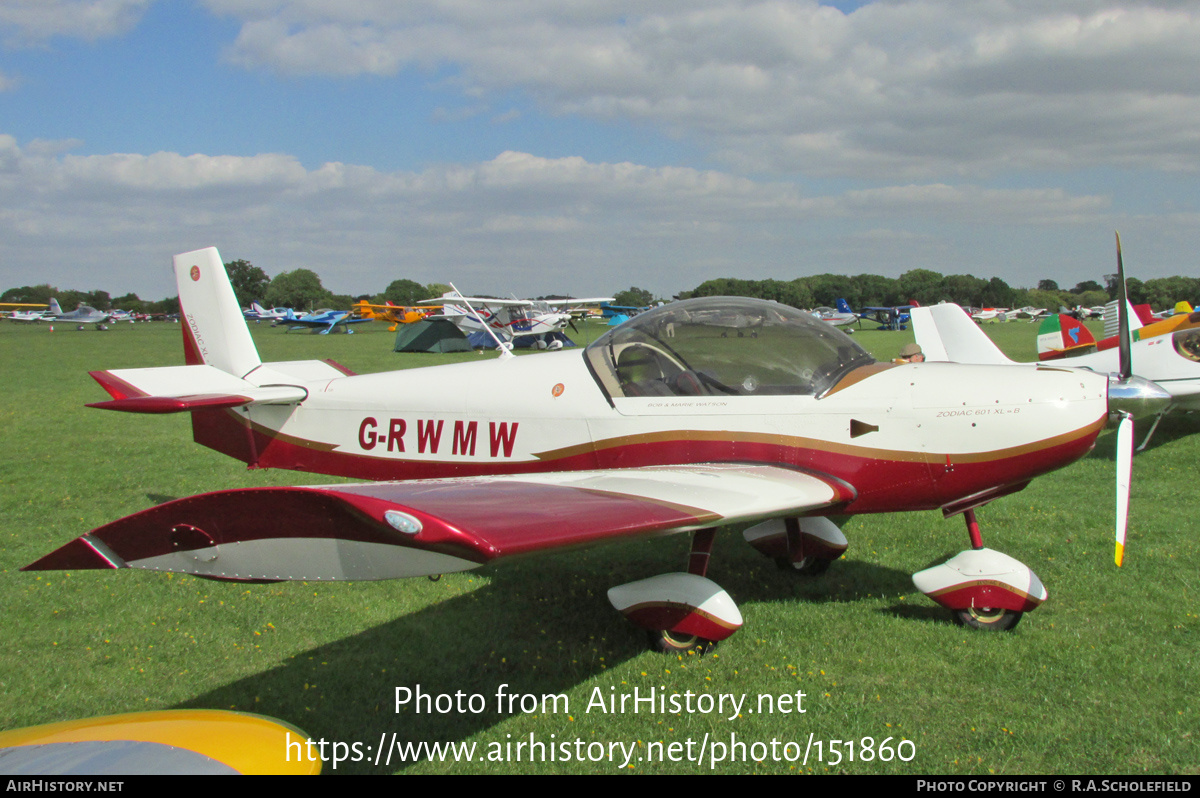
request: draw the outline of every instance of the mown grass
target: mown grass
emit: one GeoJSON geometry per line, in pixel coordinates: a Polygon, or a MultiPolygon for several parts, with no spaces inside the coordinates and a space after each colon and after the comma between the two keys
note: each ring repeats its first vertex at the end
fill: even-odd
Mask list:
{"type": "MultiPolygon", "coordinates": [[[[20,567],[95,526],[170,498],[236,486],[327,483],[328,477],[254,470],[192,443],[187,418],[111,414],[82,407],[106,397],[85,371],[181,363],[178,325],[124,325],[104,334],[2,324],[4,454],[0,458],[0,592],[4,623],[0,668],[0,725],[5,728],[91,715],[170,707],[236,708],[283,718],[319,739],[376,746],[384,733],[403,741],[476,743],[479,758],[495,747],[529,740],[640,743],[692,741],[797,742],[842,740],[910,740],[916,753],[910,762],[849,761],[844,743],[841,763],[751,760],[716,764],[720,773],[1196,773],[1200,627],[1196,421],[1185,417],[1162,423],[1151,448],[1136,457],[1128,561],[1120,571],[1112,565],[1113,445],[1105,436],[1091,456],[981,510],[985,543],[1027,562],[1049,587],[1050,599],[1009,634],[975,633],[959,627],[911,586],[910,575],[967,547],[962,521],[930,513],[855,517],[844,526],[852,548],[824,577],[805,581],[778,571],[728,530],[719,535],[710,575],[736,599],[745,617],[744,629],[707,656],[667,657],[646,651],[642,635],[613,612],[604,595],[610,586],[682,567],[688,543],[683,536],[590,549],[441,577],[376,583],[239,585],[147,572],[18,572],[20,567]],[[634,689],[748,697],[804,694],[804,714],[603,713],[587,707],[592,696],[631,695],[634,689]],[[394,711],[394,689],[419,686],[429,694],[481,694],[488,701],[485,713],[394,711]],[[566,696],[557,712],[496,713],[494,695],[503,684],[510,693],[566,696]]],[[[353,336],[287,335],[265,326],[251,326],[263,358],[277,360],[331,357],[360,373],[485,356],[395,355],[383,325],[365,325],[353,336]]],[[[560,761],[548,762],[341,763],[336,772],[615,772],[620,763],[560,761]]],[[[1015,323],[987,327],[1004,349],[1020,359],[1033,358],[1033,327],[1015,323]]],[[[912,333],[861,331],[854,337],[881,358],[891,358],[912,333]]],[[[709,773],[711,763],[634,761],[631,773],[709,773]]]]}

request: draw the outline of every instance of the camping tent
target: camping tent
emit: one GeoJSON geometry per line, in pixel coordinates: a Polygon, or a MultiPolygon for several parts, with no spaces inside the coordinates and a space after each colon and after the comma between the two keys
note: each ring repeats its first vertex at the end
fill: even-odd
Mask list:
{"type": "Polygon", "coordinates": [[[395,339],[394,352],[468,352],[473,351],[466,337],[460,329],[448,320],[426,320],[400,325],[395,339]]]}

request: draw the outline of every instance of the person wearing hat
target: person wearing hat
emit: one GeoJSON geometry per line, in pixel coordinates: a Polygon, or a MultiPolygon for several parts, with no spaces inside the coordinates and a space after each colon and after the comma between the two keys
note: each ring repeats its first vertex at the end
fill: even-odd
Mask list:
{"type": "Polygon", "coordinates": [[[913,343],[909,343],[900,348],[899,355],[893,362],[896,364],[913,363],[925,362],[925,357],[919,344],[913,343]]]}

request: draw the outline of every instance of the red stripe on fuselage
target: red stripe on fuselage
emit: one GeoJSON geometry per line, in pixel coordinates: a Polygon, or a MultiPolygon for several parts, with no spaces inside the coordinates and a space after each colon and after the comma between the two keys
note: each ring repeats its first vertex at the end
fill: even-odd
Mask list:
{"type": "Polygon", "coordinates": [[[845,508],[846,513],[887,512],[934,509],[986,490],[1020,483],[1079,459],[1090,451],[1106,419],[1044,443],[961,458],[938,453],[921,456],[846,446],[786,446],[759,439],[713,440],[689,437],[687,431],[633,438],[620,445],[593,444],[593,448],[574,447],[569,454],[529,461],[439,462],[370,457],[330,449],[328,444],[319,445],[285,437],[268,435],[233,411],[207,411],[203,430],[194,422],[195,440],[258,467],[280,468],[378,481],[626,468],[711,462],[769,464],[831,475],[853,486],[859,497],[845,508]]]}

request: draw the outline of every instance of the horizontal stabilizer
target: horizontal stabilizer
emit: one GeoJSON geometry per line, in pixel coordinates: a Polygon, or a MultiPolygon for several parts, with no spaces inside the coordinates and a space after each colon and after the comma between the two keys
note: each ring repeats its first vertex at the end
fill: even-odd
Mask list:
{"type": "Polygon", "coordinates": [[[110,401],[93,403],[89,407],[140,413],[167,413],[233,407],[255,404],[287,404],[301,402],[308,394],[303,387],[283,385],[260,387],[210,365],[184,366],[90,372],[91,376],[114,398],[110,401]]]}
{"type": "Polygon", "coordinates": [[[31,570],[139,567],[231,580],[377,580],[463,571],[500,558],[634,537],[671,533],[785,514],[803,514],[854,500],[854,489],[837,479],[769,466],[700,465],[487,478],[471,478],[297,488],[267,488],[224,491],[172,501],[102,526],[26,567],[31,570]]]}
{"type": "Polygon", "coordinates": [[[253,399],[247,396],[210,394],[174,397],[153,396],[145,397],[131,397],[87,404],[87,407],[120,411],[151,414],[164,414],[206,409],[217,409],[238,407],[254,403],[253,399]]]}

